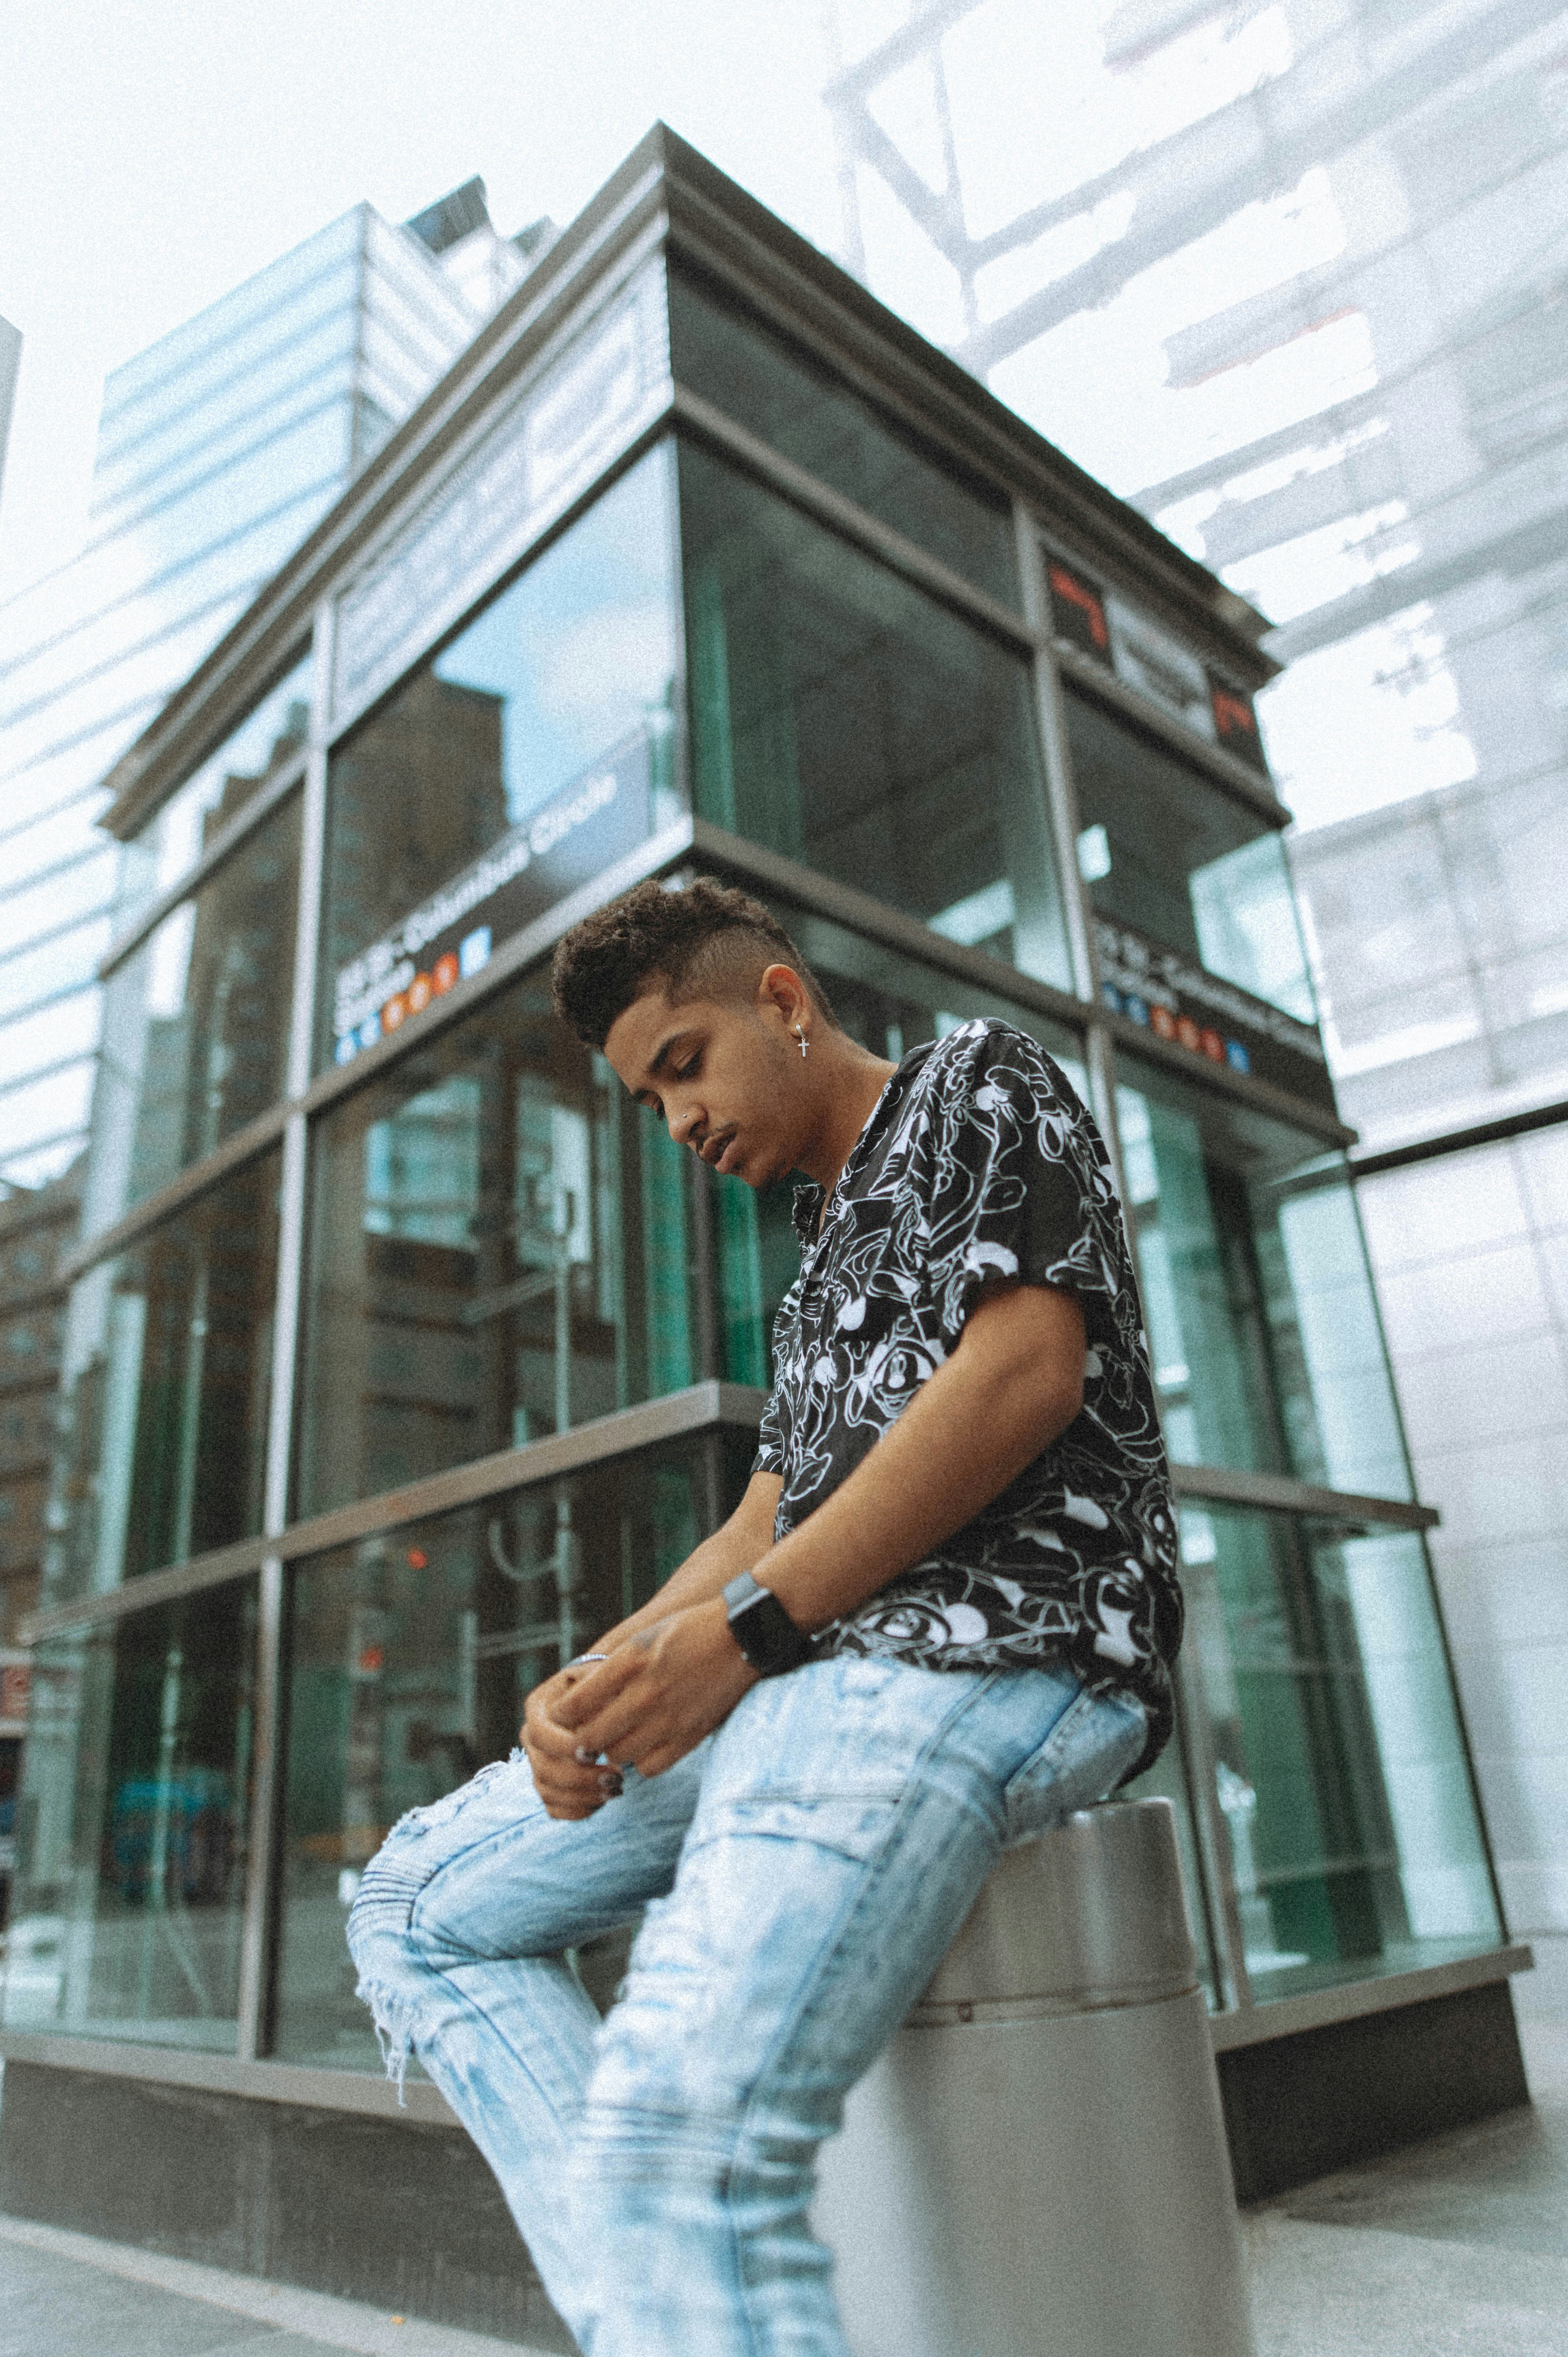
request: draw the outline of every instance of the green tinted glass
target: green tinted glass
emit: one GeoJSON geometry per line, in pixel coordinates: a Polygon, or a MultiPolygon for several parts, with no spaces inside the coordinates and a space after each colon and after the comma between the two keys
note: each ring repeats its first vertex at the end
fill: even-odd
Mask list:
{"type": "Polygon", "coordinates": [[[1085,694],[1068,688],[1064,706],[1080,823],[1079,863],[1095,911],[1197,962],[1206,969],[1309,1025],[1316,1022],[1316,1010],[1281,834],[1266,819],[1155,741],[1085,694]]]}
{"type": "Polygon", "coordinates": [[[412,1051],[318,1119],[313,1136],[314,1199],[298,1511],[311,1513],[578,1424],[693,1382],[694,1318],[690,1188],[695,1161],[634,1105],[603,1058],[584,1048],[551,1012],[548,976],[536,973],[412,1051]]]}
{"type": "Polygon", "coordinates": [[[234,2051],[254,1741],[255,1582],[249,1580],[48,1641],[35,1655],[32,1715],[20,1811],[18,1867],[1,2000],[6,2029],[90,2037],[128,2037],[171,2046],[234,2051]]]}
{"type": "Polygon", "coordinates": [[[246,1165],[76,1282],[68,1305],[61,1379],[61,1419],[43,1592],[50,1603],[94,1592],[255,1534],[261,1529],[272,1374],[280,1159],[274,1151],[246,1165]]]}
{"type": "Polygon", "coordinates": [[[1176,1460],[1289,1473],[1350,1492],[1410,1497],[1411,1479],[1359,1221],[1343,1160],[1308,1135],[1208,1091],[1124,1058],[1117,1100],[1128,1203],[1168,1446],[1176,1460]]]}
{"type": "Polygon", "coordinates": [[[1190,1614],[1190,1638],[1216,1764],[1217,1801],[1228,1832],[1248,1975],[1259,1998],[1442,1961],[1496,1944],[1500,1927],[1424,1550],[1415,1534],[1371,1532],[1191,1501],[1182,1507],[1183,1579],[1190,1614]]]}
{"type": "Polygon", "coordinates": [[[758,487],[683,444],[679,457],[694,798],[699,816],[908,912],[950,938],[984,950],[1067,990],[1073,986],[1047,818],[1029,662],[758,487]]]}
{"type": "Polygon", "coordinates": [[[1010,503],[996,489],[965,473],[950,452],[937,452],[891,420],[822,362],[680,267],[670,272],[671,343],[675,380],[711,401],[790,460],[1007,606],[1020,607],[1015,534],[1010,503]]]}

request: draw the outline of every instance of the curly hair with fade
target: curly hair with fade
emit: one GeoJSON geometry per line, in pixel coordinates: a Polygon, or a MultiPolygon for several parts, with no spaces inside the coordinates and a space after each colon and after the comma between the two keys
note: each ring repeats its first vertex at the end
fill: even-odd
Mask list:
{"type": "Polygon", "coordinates": [[[672,1006],[701,997],[750,997],[769,964],[788,963],[806,984],[819,1016],[834,1029],[840,1028],[829,1001],[786,931],[758,900],[708,876],[680,883],[648,880],[581,920],[561,940],[554,952],[552,979],[553,1006],[584,1042],[600,1049],[618,1017],[653,985],[661,985],[672,1006]]]}

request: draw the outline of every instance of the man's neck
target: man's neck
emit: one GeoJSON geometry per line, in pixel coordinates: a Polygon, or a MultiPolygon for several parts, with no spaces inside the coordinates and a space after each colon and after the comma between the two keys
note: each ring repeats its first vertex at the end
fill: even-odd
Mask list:
{"type": "Polygon", "coordinates": [[[811,1042],[812,1050],[827,1048],[826,1071],[822,1073],[822,1114],[809,1156],[800,1164],[807,1176],[831,1194],[897,1065],[886,1059],[873,1056],[842,1033],[825,1032],[811,1042]]]}

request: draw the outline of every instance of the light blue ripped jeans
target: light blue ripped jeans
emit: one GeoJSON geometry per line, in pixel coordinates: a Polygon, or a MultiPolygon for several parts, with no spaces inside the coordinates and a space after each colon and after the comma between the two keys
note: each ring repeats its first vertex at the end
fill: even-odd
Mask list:
{"type": "Polygon", "coordinates": [[[844,2097],[924,1990],[1001,1848],[1109,1792],[1140,1753],[1146,1727],[1137,1702],[1091,1697],[1062,1669],[956,1673],[843,1655],[755,1685],[716,1733],[657,1780],[626,1774],[624,1795],[579,1824],[548,1818],[521,1754],[400,1823],[365,1873],[348,1930],[361,1989],[397,2068],[412,2047],[492,2167],[551,2298],[589,2357],[846,2357],[824,2251],[807,2224],[816,2147],[840,2126],[844,2097]],[[621,1996],[604,2024],[560,1952],[633,1918],[646,1905],[621,1996]]]}

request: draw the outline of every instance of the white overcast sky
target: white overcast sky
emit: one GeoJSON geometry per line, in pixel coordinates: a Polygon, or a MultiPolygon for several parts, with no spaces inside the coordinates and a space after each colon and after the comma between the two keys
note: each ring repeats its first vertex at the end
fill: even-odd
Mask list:
{"type": "Polygon", "coordinates": [[[0,11],[0,310],[26,338],[0,515],[0,595],[69,554],[80,536],[103,374],[363,199],[401,221],[477,171],[487,180],[493,219],[508,231],[544,212],[569,220],[659,115],[820,244],[836,245],[838,226],[827,124],[816,95],[825,70],[813,0],[53,0],[0,11]]]}

